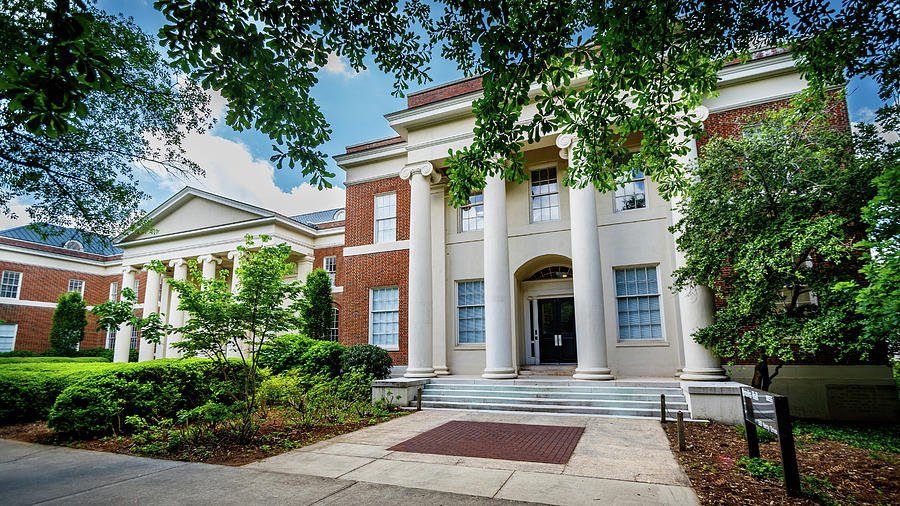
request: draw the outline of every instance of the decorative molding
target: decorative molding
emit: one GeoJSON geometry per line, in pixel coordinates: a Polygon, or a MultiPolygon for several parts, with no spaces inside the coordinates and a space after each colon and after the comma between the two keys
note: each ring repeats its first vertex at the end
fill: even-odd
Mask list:
{"type": "Polygon", "coordinates": [[[181,258],[176,258],[178,259],[173,259],[169,261],[168,265],[173,268],[176,268],[187,265],[187,261],[185,259],[181,258]]]}
{"type": "Polygon", "coordinates": [[[57,306],[57,302],[51,302],[37,301],[25,300],[14,298],[0,298],[0,304],[6,305],[10,305],[32,307],[55,309],[57,306]]]}
{"type": "Polygon", "coordinates": [[[436,184],[440,181],[441,177],[435,170],[431,162],[425,161],[406,164],[399,173],[399,177],[404,180],[409,180],[414,174],[420,174],[432,184],[436,184]]]}
{"type": "Polygon", "coordinates": [[[572,134],[563,133],[558,135],[555,141],[555,145],[560,149],[559,154],[562,159],[570,160],[574,146],[578,141],[578,137],[572,134]]]}
{"type": "Polygon", "coordinates": [[[409,249],[409,240],[400,240],[391,242],[370,244],[350,247],[344,247],[343,254],[344,257],[386,252],[392,251],[407,250],[409,249]]]}
{"type": "Polygon", "coordinates": [[[202,264],[208,262],[214,262],[218,265],[222,264],[222,259],[214,256],[211,254],[206,254],[197,257],[197,261],[202,264]]]}

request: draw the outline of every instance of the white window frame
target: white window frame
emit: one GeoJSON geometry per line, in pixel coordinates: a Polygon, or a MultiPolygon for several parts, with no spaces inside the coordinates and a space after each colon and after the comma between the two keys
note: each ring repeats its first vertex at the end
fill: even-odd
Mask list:
{"type": "Polygon", "coordinates": [[[117,300],[118,296],[118,281],[114,281],[109,284],[111,285],[110,286],[108,300],[113,302],[117,300]]]}
{"type": "MultiPolygon", "coordinates": [[[[464,348],[485,348],[486,338],[484,334],[483,336],[484,340],[480,342],[464,343],[460,342],[460,309],[463,307],[485,307],[485,301],[483,300],[481,306],[471,306],[473,305],[463,306],[459,306],[459,291],[460,283],[482,282],[482,292],[484,289],[484,279],[465,279],[456,281],[455,299],[454,303],[456,308],[456,346],[464,348]]],[[[484,319],[485,327],[486,325],[486,314],[484,319]]],[[[485,335],[487,329],[483,329],[485,335]]]]}
{"type": "Polygon", "coordinates": [[[117,329],[111,326],[107,331],[105,344],[106,349],[115,349],[115,342],[117,333],[117,329]]]}
{"type": "Polygon", "coordinates": [[[373,243],[377,244],[382,243],[397,242],[397,204],[396,191],[391,191],[375,194],[373,200],[373,243]],[[380,197],[384,197],[392,195],[394,200],[394,211],[393,216],[378,218],[378,201],[380,197]],[[380,222],[390,221],[391,219],[394,224],[394,237],[390,240],[380,238],[378,226],[380,222]]]}
{"type": "Polygon", "coordinates": [[[659,264],[639,264],[635,265],[614,266],[612,275],[613,285],[613,292],[615,303],[617,338],[617,345],[627,346],[656,345],[666,345],[668,342],[666,328],[666,323],[664,305],[661,286],[662,280],[660,276],[659,264]],[[618,321],[618,300],[621,298],[627,298],[643,296],[653,296],[657,296],[659,301],[659,306],[661,338],[635,339],[622,339],[621,332],[621,328],[618,321]],[[649,294],[629,296],[628,295],[619,297],[615,283],[615,275],[617,270],[634,269],[639,268],[652,268],[656,271],[657,291],[655,294],[649,294]]]}
{"type": "Polygon", "coordinates": [[[133,289],[135,293],[136,298],[138,297],[140,286],[140,281],[139,279],[135,279],[133,285],[133,289]]]}
{"type": "Polygon", "coordinates": [[[23,273],[19,271],[5,271],[0,272],[0,283],[2,283],[2,278],[6,276],[7,273],[13,274],[17,274],[18,276],[17,278],[16,293],[14,297],[0,297],[1,298],[9,299],[13,299],[17,300],[20,299],[22,282],[23,277],[23,273]]]}
{"type": "Polygon", "coordinates": [[[458,214],[458,232],[461,233],[477,231],[483,230],[484,226],[484,207],[483,192],[475,192],[470,196],[467,204],[460,206],[458,214]],[[474,219],[475,223],[474,228],[466,228],[466,224],[472,219],[467,220],[464,216],[466,212],[474,209],[475,215],[474,219]],[[471,198],[476,195],[482,197],[480,201],[472,203],[471,198]],[[478,210],[479,206],[481,208],[480,221],[478,210]]]}
{"type": "Polygon", "coordinates": [[[0,323],[0,326],[4,327],[9,326],[9,327],[13,327],[12,338],[12,346],[10,350],[11,351],[15,350],[16,340],[17,338],[18,324],[10,323],[0,323]]]}
{"type": "Polygon", "coordinates": [[[330,255],[323,258],[323,268],[328,275],[330,279],[332,286],[335,286],[336,275],[337,265],[337,255],[330,255]],[[333,270],[329,270],[329,266],[330,260],[332,263],[333,270]]]}
{"type": "Polygon", "coordinates": [[[84,297],[85,287],[85,280],[77,279],[69,279],[66,293],[78,292],[82,298],[84,297]],[[73,290],[72,287],[73,282],[80,282],[80,290],[73,290]]]}
{"type": "Polygon", "coordinates": [[[138,348],[139,340],[139,328],[136,326],[132,326],[132,330],[130,338],[129,350],[135,350],[138,348]]]}
{"type": "Polygon", "coordinates": [[[333,306],[332,320],[331,324],[329,328],[329,336],[332,341],[337,342],[339,341],[339,314],[340,310],[337,306],[333,306]]]}
{"type": "Polygon", "coordinates": [[[562,214],[561,201],[559,168],[554,165],[532,169],[529,174],[529,186],[528,190],[529,194],[528,205],[529,219],[531,224],[538,223],[542,223],[556,221],[560,221],[562,214]],[[546,219],[534,220],[534,198],[547,197],[555,194],[557,197],[557,218],[552,217],[546,219]],[[534,174],[544,170],[553,170],[555,174],[556,191],[547,193],[534,194],[534,174]]]}
{"type": "MultiPolygon", "coordinates": [[[[642,177],[638,178],[634,177],[636,170],[630,174],[630,178],[622,182],[621,186],[617,187],[613,192],[613,213],[621,213],[643,209],[647,209],[649,204],[648,199],[648,186],[646,174],[640,171],[642,177]],[[624,189],[628,183],[642,182],[643,184],[644,205],[635,207],[630,209],[617,209],[617,202],[620,197],[628,197],[628,194],[618,195],[619,191],[624,189]]],[[[633,193],[629,196],[634,196],[637,193],[633,193]]]]}
{"type": "MultiPolygon", "coordinates": [[[[399,285],[389,285],[385,286],[373,287],[369,288],[369,302],[368,325],[368,342],[373,345],[378,346],[388,351],[399,351],[400,325],[400,320],[399,285]],[[397,345],[383,345],[374,343],[374,333],[373,335],[374,319],[373,317],[374,313],[374,302],[373,291],[382,289],[396,289],[398,294],[397,319],[398,324],[397,341],[397,345]]],[[[382,312],[394,312],[392,311],[379,311],[382,312]]]]}

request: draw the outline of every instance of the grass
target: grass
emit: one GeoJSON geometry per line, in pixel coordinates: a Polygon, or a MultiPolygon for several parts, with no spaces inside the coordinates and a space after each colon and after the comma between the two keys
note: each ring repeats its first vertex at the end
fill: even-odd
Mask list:
{"type": "MultiPolygon", "coordinates": [[[[757,426],[756,429],[758,441],[760,443],[766,443],[778,441],[776,435],[757,426]]],[[[742,438],[746,439],[746,430],[743,425],[739,425],[734,427],[742,438]]]]}
{"type": "Polygon", "coordinates": [[[870,426],[829,423],[820,423],[799,421],[794,424],[794,435],[806,435],[814,439],[828,439],[843,442],[851,446],[875,451],[900,452],[900,424],[882,425],[874,425],[870,426]]]}

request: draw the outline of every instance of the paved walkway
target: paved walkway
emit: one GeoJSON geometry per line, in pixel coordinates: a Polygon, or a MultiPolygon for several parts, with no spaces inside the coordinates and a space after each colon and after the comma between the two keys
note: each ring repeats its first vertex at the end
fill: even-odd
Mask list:
{"type": "Polygon", "coordinates": [[[551,504],[697,504],[697,498],[673,456],[659,424],[653,421],[580,417],[443,411],[423,411],[239,468],[161,460],[0,440],[0,504],[10,505],[44,503],[89,504],[356,504],[369,506],[411,501],[415,504],[515,504],[514,500],[551,504]],[[387,448],[451,420],[585,426],[585,431],[567,464],[551,464],[389,451],[387,448]]]}
{"type": "Polygon", "coordinates": [[[697,499],[668,445],[668,441],[658,422],[648,420],[463,411],[426,410],[248,465],[243,468],[310,475],[504,499],[563,505],[594,504],[697,504],[697,499]],[[586,428],[566,465],[391,451],[390,447],[451,420],[578,426],[586,428]]]}

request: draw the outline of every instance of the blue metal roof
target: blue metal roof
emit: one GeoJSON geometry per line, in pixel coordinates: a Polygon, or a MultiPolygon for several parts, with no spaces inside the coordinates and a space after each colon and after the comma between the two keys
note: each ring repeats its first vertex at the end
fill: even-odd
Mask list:
{"type": "Polygon", "coordinates": [[[26,226],[22,226],[0,231],[0,236],[27,242],[63,248],[68,241],[73,240],[78,241],[82,246],[85,253],[107,256],[120,255],[123,250],[114,246],[109,238],[93,234],[84,233],[76,229],[44,225],[41,230],[49,236],[43,237],[37,232],[26,226]]]}
{"type": "Polygon", "coordinates": [[[318,224],[336,221],[335,216],[338,211],[344,211],[344,208],[337,208],[333,209],[320,211],[293,216],[290,218],[293,220],[316,229],[318,224]]]}

